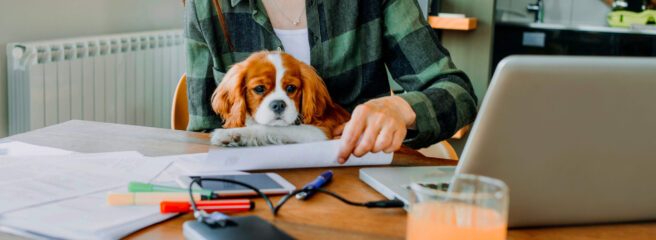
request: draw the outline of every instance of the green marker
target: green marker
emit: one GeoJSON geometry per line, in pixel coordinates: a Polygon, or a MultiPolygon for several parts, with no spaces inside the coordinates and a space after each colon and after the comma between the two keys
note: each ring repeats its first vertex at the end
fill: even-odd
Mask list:
{"type": "MultiPolygon", "coordinates": [[[[133,193],[136,192],[188,192],[188,189],[182,188],[165,186],[148,184],[144,183],[136,182],[130,182],[128,187],[128,191],[133,193]]],[[[209,190],[193,190],[193,192],[198,193],[211,197],[213,194],[213,192],[209,190]]]]}

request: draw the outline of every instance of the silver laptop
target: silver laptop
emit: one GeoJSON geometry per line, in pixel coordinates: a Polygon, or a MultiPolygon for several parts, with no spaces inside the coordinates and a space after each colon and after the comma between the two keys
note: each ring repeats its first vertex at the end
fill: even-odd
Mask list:
{"type": "MultiPolygon", "coordinates": [[[[535,56],[514,56],[505,59],[499,65],[483,101],[455,173],[471,173],[503,179],[510,189],[509,227],[582,224],[650,220],[656,219],[656,58],[555,57],[535,56]]],[[[408,193],[404,187],[412,176],[421,175],[428,171],[449,171],[438,167],[423,168],[377,168],[361,169],[360,178],[389,198],[407,199],[408,193]]]]}

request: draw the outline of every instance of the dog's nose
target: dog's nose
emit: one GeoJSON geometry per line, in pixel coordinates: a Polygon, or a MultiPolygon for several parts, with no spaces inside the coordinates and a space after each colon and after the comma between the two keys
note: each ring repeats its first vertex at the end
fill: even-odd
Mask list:
{"type": "Polygon", "coordinates": [[[279,114],[281,114],[285,109],[286,105],[284,101],[280,100],[275,100],[270,103],[270,107],[274,113],[279,114]]]}

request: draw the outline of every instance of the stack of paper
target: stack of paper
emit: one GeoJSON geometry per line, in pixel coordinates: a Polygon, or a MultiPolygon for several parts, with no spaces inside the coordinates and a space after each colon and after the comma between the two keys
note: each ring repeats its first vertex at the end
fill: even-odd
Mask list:
{"type": "Polygon", "coordinates": [[[191,155],[183,159],[176,161],[176,165],[188,174],[195,175],[210,175],[227,171],[276,169],[297,168],[328,167],[356,166],[373,165],[386,165],[390,164],[394,155],[381,152],[377,153],[369,153],[361,157],[357,157],[351,156],[344,165],[337,162],[337,155],[343,140],[334,140],[317,142],[259,147],[212,149],[205,159],[203,155],[191,155]]]}
{"type": "MultiPolygon", "coordinates": [[[[81,239],[117,239],[125,236],[140,229],[175,216],[171,214],[164,215],[160,214],[158,205],[140,205],[114,206],[107,206],[106,201],[107,192],[101,192],[80,197],[68,199],[8,213],[0,217],[0,225],[11,227],[13,233],[30,237],[46,236],[50,238],[81,239]]],[[[112,191],[125,191],[126,186],[120,188],[112,189],[112,191]]]]}
{"type": "Polygon", "coordinates": [[[17,141],[8,142],[0,143],[0,157],[5,156],[39,156],[68,155],[74,152],[60,149],[29,144],[17,141]]]}
{"type": "MultiPolygon", "coordinates": [[[[115,152],[113,153],[83,154],[71,154],[23,157],[19,156],[0,156],[0,219],[0,226],[6,231],[31,237],[85,239],[116,239],[127,235],[139,229],[166,219],[174,215],[161,215],[157,206],[129,206],[111,207],[106,205],[106,194],[110,191],[126,191],[129,181],[153,182],[172,162],[166,159],[147,158],[136,152],[115,152]]],[[[8,143],[2,143],[0,148],[7,148],[8,143]]],[[[26,147],[21,144],[11,143],[15,146],[26,147]]]]}

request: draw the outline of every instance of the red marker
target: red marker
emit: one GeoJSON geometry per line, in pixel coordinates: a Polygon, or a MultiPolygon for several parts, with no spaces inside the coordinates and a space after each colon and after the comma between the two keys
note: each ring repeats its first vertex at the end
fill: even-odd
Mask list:
{"type": "MultiPolygon", "coordinates": [[[[199,210],[203,210],[207,212],[213,212],[217,211],[222,212],[227,212],[248,211],[254,209],[254,204],[251,200],[245,199],[233,199],[229,200],[210,200],[196,201],[196,205],[199,210]]],[[[192,206],[190,202],[184,202],[162,201],[160,204],[160,210],[162,214],[171,213],[181,213],[192,212],[193,210],[192,206]]]]}

